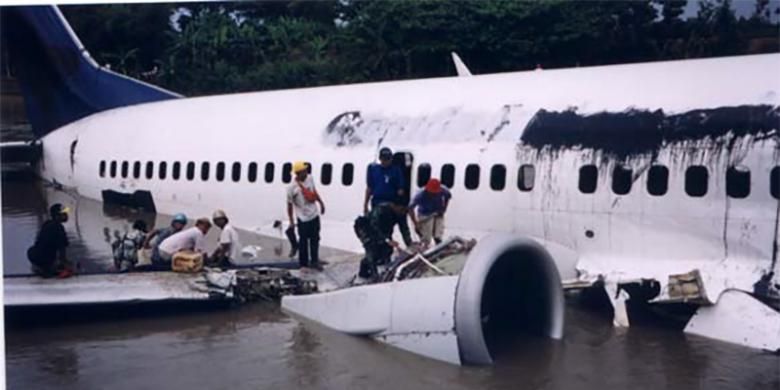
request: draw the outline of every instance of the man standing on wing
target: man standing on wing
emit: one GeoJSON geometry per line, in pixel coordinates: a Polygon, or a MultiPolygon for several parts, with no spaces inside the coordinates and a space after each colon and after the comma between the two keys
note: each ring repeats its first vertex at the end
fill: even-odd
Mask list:
{"type": "Polygon", "coordinates": [[[290,225],[298,227],[298,247],[299,264],[302,269],[309,267],[319,270],[323,270],[319,260],[320,221],[319,215],[325,213],[325,205],[316,190],[312,176],[308,172],[308,165],[302,161],[295,161],[292,168],[295,179],[289,186],[287,190],[287,211],[290,225]]]}
{"type": "Polygon", "coordinates": [[[387,203],[393,206],[393,210],[396,210],[396,218],[395,222],[398,226],[404,242],[407,247],[412,244],[411,234],[406,219],[406,204],[400,204],[402,197],[403,199],[406,181],[403,173],[399,167],[392,164],[393,154],[392,150],[387,147],[382,147],[379,153],[379,164],[374,163],[370,165],[367,171],[367,184],[364,202],[364,215],[368,215],[368,205],[370,200],[372,209],[379,205],[387,203]]]}

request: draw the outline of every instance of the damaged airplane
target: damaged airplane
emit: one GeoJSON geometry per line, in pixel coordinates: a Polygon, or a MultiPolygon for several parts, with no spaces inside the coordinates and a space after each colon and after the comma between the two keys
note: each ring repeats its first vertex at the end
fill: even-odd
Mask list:
{"type": "Polygon", "coordinates": [[[531,318],[537,332],[554,338],[563,335],[562,287],[603,286],[614,306],[616,326],[630,325],[626,301],[688,305],[694,313],[685,331],[773,351],[780,349],[780,266],[778,262],[780,230],[780,55],[775,54],[481,75],[185,98],[139,83],[115,82],[81,76],[89,74],[118,77],[95,65],[56,8],[34,7],[4,11],[4,26],[18,26],[26,34],[11,42],[10,53],[28,64],[20,76],[29,112],[46,119],[30,118],[42,145],[39,176],[97,200],[128,203],[162,212],[204,216],[216,207],[225,209],[235,226],[262,232],[283,216],[284,187],[291,181],[290,160],[307,159],[329,209],[322,222],[322,245],[358,252],[362,250],[352,231],[352,220],[361,213],[366,167],[383,145],[397,150],[395,161],[406,172],[411,193],[435,176],[454,193],[447,219],[449,233],[478,240],[462,267],[429,277],[394,280],[283,300],[285,309],[352,334],[367,335],[408,350],[454,363],[490,363],[491,318],[504,318],[511,327],[531,318]]]}

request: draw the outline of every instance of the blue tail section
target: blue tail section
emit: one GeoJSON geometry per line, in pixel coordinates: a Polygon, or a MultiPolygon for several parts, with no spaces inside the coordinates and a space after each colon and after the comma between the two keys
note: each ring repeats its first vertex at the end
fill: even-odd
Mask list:
{"type": "Polygon", "coordinates": [[[53,6],[0,7],[3,43],[7,48],[12,71],[19,80],[24,99],[28,117],[36,137],[40,137],[66,124],[100,111],[141,103],[158,101],[182,97],[178,94],[110,71],[101,67],[94,61],[73,32],[58,8],[53,6]]]}

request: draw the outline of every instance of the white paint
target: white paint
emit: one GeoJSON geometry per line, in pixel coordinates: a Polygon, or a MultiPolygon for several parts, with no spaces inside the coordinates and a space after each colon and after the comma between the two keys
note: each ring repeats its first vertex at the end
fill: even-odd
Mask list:
{"type": "Polygon", "coordinates": [[[299,315],[345,333],[356,335],[371,335],[380,333],[388,329],[391,325],[392,302],[394,290],[392,286],[387,284],[375,284],[310,295],[286,296],[282,297],[282,308],[286,311],[299,315]]]}
{"type": "Polygon", "coordinates": [[[37,306],[41,305],[119,303],[179,300],[212,300],[205,288],[206,279],[200,274],[156,273],[135,273],[92,275],[79,275],[64,279],[44,279],[37,277],[24,277],[4,278],[4,305],[9,306],[37,306]],[[202,288],[197,287],[197,283],[204,283],[202,288]]]}
{"type": "Polygon", "coordinates": [[[744,292],[729,290],[722,294],[716,305],[700,307],[685,327],[685,332],[749,347],[771,351],[780,351],[780,313],[772,309],[744,292]]]}

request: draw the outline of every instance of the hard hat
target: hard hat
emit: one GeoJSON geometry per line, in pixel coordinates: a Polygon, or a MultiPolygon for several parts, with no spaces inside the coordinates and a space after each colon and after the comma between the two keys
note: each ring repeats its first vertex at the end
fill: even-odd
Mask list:
{"type": "Polygon", "coordinates": [[[175,214],[172,220],[172,222],[176,222],[186,224],[187,222],[187,218],[185,214],[181,213],[176,213],[178,214],[175,214]]]}
{"type": "Polygon", "coordinates": [[[295,174],[302,171],[307,169],[307,164],[303,161],[295,161],[292,166],[292,172],[295,174]]]}
{"type": "Polygon", "coordinates": [[[217,210],[213,212],[212,219],[215,220],[221,218],[227,218],[227,217],[224,211],[220,209],[217,210]]]}
{"type": "Polygon", "coordinates": [[[432,179],[429,179],[425,187],[425,191],[432,193],[437,193],[441,192],[441,184],[439,180],[434,178],[430,178],[432,179]]]}
{"type": "Polygon", "coordinates": [[[67,214],[71,211],[70,210],[69,208],[59,203],[56,203],[51,206],[49,210],[50,216],[55,217],[58,215],[63,214],[67,214]]]}

